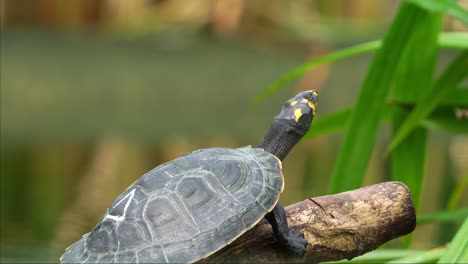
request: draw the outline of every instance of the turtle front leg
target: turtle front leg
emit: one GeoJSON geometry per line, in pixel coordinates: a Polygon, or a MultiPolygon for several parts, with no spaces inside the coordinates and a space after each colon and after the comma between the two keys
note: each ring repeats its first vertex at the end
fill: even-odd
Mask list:
{"type": "Polygon", "coordinates": [[[271,212],[267,213],[265,217],[272,227],[273,233],[275,237],[281,245],[289,251],[292,255],[300,257],[304,256],[306,248],[308,242],[304,237],[304,233],[300,232],[288,227],[286,215],[284,208],[278,203],[271,212]]]}

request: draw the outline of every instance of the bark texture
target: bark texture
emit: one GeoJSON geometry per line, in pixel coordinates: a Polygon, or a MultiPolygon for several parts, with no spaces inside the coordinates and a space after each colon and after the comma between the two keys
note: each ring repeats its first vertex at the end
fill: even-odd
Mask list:
{"type": "Polygon", "coordinates": [[[302,258],[292,258],[278,245],[273,236],[270,225],[264,220],[248,231],[231,244],[218,252],[202,261],[222,263],[230,262],[241,263],[268,263],[277,262],[312,263],[353,258],[375,249],[382,244],[390,240],[410,233],[414,230],[416,223],[415,211],[408,188],[402,183],[398,182],[387,182],[337,194],[308,199],[286,207],[288,218],[289,226],[304,233],[308,242],[306,255],[302,258]]]}

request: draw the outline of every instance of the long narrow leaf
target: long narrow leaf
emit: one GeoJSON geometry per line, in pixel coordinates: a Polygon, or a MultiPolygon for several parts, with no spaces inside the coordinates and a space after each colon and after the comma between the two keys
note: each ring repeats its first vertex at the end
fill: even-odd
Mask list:
{"type": "MultiPolygon", "coordinates": [[[[468,107],[468,88],[458,88],[454,89],[451,89],[444,95],[439,104],[440,106],[463,107],[468,107]]],[[[407,105],[408,107],[413,106],[416,102],[417,101],[413,98],[406,97],[402,98],[398,98],[392,97],[388,100],[390,104],[403,105],[407,105]]]]}
{"type": "Polygon", "coordinates": [[[468,24],[468,11],[466,10],[462,7],[455,1],[451,0],[408,0],[411,2],[420,6],[421,7],[430,11],[448,13],[464,22],[466,24],[468,24]]]}
{"type": "Polygon", "coordinates": [[[454,107],[439,107],[431,113],[430,117],[422,122],[422,126],[428,128],[440,130],[444,132],[449,132],[457,134],[464,134],[468,133],[468,123],[463,118],[461,112],[464,111],[462,108],[454,107]]]}
{"type": "Polygon", "coordinates": [[[410,250],[404,249],[406,250],[398,249],[378,249],[373,251],[372,251],[361,256],[355,258],[349,261],[348,260],[344,260],[328,262],[323,262],[327,264],[338,263],[382,263],[394,259],[407,257],[417,255],[425,252],[421,250],[410,250]]]}
{"type": "MultiPolygon", "coordinates": [[[[468,133],[468,122],[461,122],[459,118],[457,118],[456,111],[458,109],[451,107],[438,107],[421,125],[424,127],[430,129],[437,129],[443,132],[449,132],[457,134],[463,134],[468,133]]],[[[325,115],[318,116],[314,123],[314,128],[307,133],[304,138],[312,138],[323,135],[336,133],[344,131],[346,129],[346,125],[354,108],[350,107],[325,115]]],[[[388,120],[390,116],[390,109],[386,107],[382,115],[380,122],[382,123],[388,120]]],[[[405,104],[406,107],[411,109],[414,104],[405,104]]]]}
{"type": "Polygon", "coordinates": [[[390,144],[389,151],[391,151],[414,129],[432,112],[444,96],[458,85],[462,80],[468,76],[468,54],[468,50],[461,53],[447,68],[429,92],[425,94],[421,100],[412,111],[401,126],[390,144]]]}
{"type": "Polygon", "coordinates": [[[417,218],[417,223],[418,225],[427,223],[436,222],[449,222],[462,221],[467,218],[468,218],[468,208],[460,208],[455,210],[438,212],[430,214],[419,216],[417,218]]]}
{"type": "Polygon", "coordinates": [[[440,102],[440,105],[451,105],[463,107],[468,107],[468,88],[458,88],[449,91],[440,102]]]}
{"type": "Polygon", "coordinates": [[[455,209],[462,200],[463,195],[465,190],[468,186],[468,174],[463,176],[461,180],[455,187],[450,196],[447,206],[448,209],[451,210],[455,209]]]}
{"type": "Polygon", "coordinates": [[[369,42],[350,47],[310,61],[306,63],[301,65],[280,77],[280,78],[260,93],[254,98],[253,103],[256,104],[262,101],[266,98],[271,95],[278,90],[283,86],[288,83],[296,79],[300,76],[314,68],[322,64],[330,63],[339,60],[376,50],[380,47],[381,41],[372,41],[369,42]]]}
{"type": "MultiPolygon", "coordinates": [[[[297,67],[283,75],[269,86],[260,92],[252,101],[253,104],[257,104],[263,101],[268,97],[273,94],[287,84],[295,80],[304,74],[320,65],[330,63],[363,54],[378,50],[381,46],[381,40],[376,40],[360,44],[331,53],[327,55],[307,62],[297,67]]],[[[468,48],[468,33],[462,32],[452,32],[448,33],[443,33],[439,36],[438,43],[439,47],[443,48],[466,49],[468,48]]]]}
{"type": "MultiPolygon", "coordinates": [[[[442,18],[442,14],[432,14],[428,12],[424,12],[416,23],[418,23],[412,35],[407,44],[408,46],[400,59],[400,63],[395,80],[395,86],[392,92],[393,96],[398,99],[413,98],[416,102],[420,94],[424,94],[430,89],[436,64],[437,44],[437,37],[440,30],[442,18]]],[[[405,183],[411,191],[412,200],[417,211],[419,207],[419,201],[421,196],[425,173],[427,137],[427,129],[422,127],[418,127],[411,132],[398,147],[396,147],[392,153],[391,160],[391,179],[405,183]]],[[[397,131],[409,113],[396,106],[396,110],[392,112],[393,130],[397,131]]],[[[409,243],[411,236],[405,241],[409,243]]]]}
{"type": "Polygon", "coordinates": [[[314,137],[320,135],[329,134],[341,131],[345,128],[345,124],[351,114],[352,108],[346,108],[346,109],[329,114],[324,116],[318,116],[316,121],[314,119],[313,129],[310,129],[304,138],[309,138],[314,137]]]}
{"type": "Polygon", "coordinates": [[[392,263],[409,263],[413,264],[418,263],[432,263],[436,261],[446,252],[446,248],[438,248],[419,254],[417,254],[402,258],[396,259],[387,262],[385,262],[389,264],[392,263]]]}
{"type": "Polygon", "coordinates": [[[451,242],[449,246],[447,251],[441,256],[438,263],[468,263],[468,218],[467,218],[451,242]]]}
{"type": "Polygon", "coordinates": [[[340,152],[333,173],[329,191],[335,193],[357,188],[361,186],[373,147],[378,127],[385,104],[385,99],[397,69],[399,59],[407,46],[407,42],[418,24],[417,21],[425,12],[415,6],[404,2],[401,6],[396,18],[385,38],[382,47],[376,54],[364,82],[354,110],[351,115],[340,152]]]}
{"type": "Polygon", "coordinates": [[[439,36],[438,44],[440,48],[448,48],[463,49],[467,49],[468,47],[468,33],[464,32],[447,32],[445,33],[441,33],[439,36]]]}
{"type": "MultiPolygon", "coordinates": [[[[411,191],[411,196],[416,210],[418,210],[424,181],[426,158],[427,135],[428,135],[426,128],[419,127],[411,132],[405,140],[404,144],[400,144],[392,153],[391,160],[391,179],[405,183],[411,191]]],[[[399,124],[405,114],[395,114],[393,119],[394,123],[399,124]]]]}

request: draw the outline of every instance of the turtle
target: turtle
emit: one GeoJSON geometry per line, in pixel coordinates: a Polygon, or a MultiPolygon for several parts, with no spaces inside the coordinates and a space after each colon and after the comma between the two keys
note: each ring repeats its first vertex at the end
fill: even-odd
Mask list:
{"type": "Polygon", "coordinates": [[[285,186],[282,171],[282,160],[309,129],[316,112],[318,101],[318,93],[314,90],[300,92],[283,105],[280,113],[275,117],[269,130],[261,143],[255,147],[247,146],[235,149],[225,148],[212,148],[200,149],[160,165],[139,178],[113,201],[100,221],[92,231],[67,248],[59,260],[63,263],[191,263],[206,258],[232,242],[264,218],[271,224],[273,235],[282,247],[292,255],[300,257],[305,254],[307,243],[302,232],[289,228],[284,208],[278,202],[279,196],[285,186]]]}

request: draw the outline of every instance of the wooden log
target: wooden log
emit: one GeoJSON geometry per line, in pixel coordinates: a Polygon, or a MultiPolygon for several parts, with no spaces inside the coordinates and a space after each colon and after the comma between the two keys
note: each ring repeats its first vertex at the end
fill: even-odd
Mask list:
{"type": "Polygon", "coordinates": [[[284,249],[280,247],[273,237],[270,225],[264,220],[229,245],[213,255],[200,262],[230,263],[266,263],[277,262],[312,263],[353,258],[375,249],[382,244],[390,240],[410,233],[414,230],[416,223],[415,211],[408,188],[401,182],[386,182],[338,194],[308,199],[286,207],[289,225],[295,229],[304,232],[305,237],[308,241],[307,252],[303,258],[291,258],[284,249]]]}

